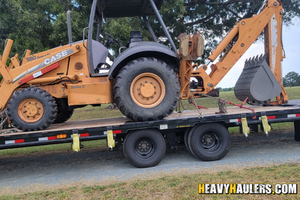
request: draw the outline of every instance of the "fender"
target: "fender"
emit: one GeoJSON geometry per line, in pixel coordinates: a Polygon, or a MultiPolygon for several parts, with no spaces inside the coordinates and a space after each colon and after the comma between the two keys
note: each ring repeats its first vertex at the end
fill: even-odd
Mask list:
{"type": "Polygon", "coordinates": [[[117,57],[114,62],[109,73],[109,78],[110,80],[115,78],[118,74],[119,70],[129,62],[139,57],[153,57],[166,61],[170,63],[170,61],[178,66],[179,62],[179,55],[164,45],[154,42],[134,42],[136,43],[131,43],[131,47],[126,50],[117,57]]]}

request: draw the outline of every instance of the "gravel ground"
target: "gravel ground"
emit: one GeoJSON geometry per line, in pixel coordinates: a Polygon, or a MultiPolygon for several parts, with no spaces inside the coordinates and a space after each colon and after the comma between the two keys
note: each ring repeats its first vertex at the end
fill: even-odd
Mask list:
{"type": "Polygon", "coordinates": [[[238,170],[249,167],[276,165],[286,163],[300,163],[300,143],[295,141],[293,137],[293,131],[284,132],[271,132],[268,137],[262,133],[253,133],[247,138],[241,135],[236,135],[232,136],[232,143],[230,151],[222,160],[207,162],[201,161],[192,156],[184,147],[174,150],[169,149],[165,157],[160,164],[155,167],[143,169],[139,169],[132,166],[124,157],[122,151],[109,152],[105,149],[101,148],[84,149],[78,153],[68,152],[56,152],[36,153],[24,156],[8,156],[0,157],[0,194],[20,193],[80,185],[104,184],[135,179],[146,179],[168,175],[176,175],[199,172],[204,173],[232,169],[238,170]]]}

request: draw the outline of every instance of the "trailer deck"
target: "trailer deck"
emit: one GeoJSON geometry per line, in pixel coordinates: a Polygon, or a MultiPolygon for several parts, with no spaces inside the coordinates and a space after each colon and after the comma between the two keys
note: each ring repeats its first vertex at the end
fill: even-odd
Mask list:
{"type": "MultiPolygon", "coordinates": [[[[300,100],[291,100],[289,105],[285,106],[249,106],[247,107],[255,109],[256,114],[251,111],[234,106],[227,107],[228,114],[216,114],[220,110],[216,108],[201,109],[202,118],[197,110],[185,110],[180,113],[176,112],[162,120],[145,122],[135,122],[125,117],[119,117],[95,119],[75,121],[70,121],[63,123],[55,124],[51,125],[48,129],[39,131],[25,132],[15,129],[18,132],[5,134],[0,134],[0,149],[8,148],[19,145],[23,146],[21,141],[12,145],[14,143],[7,142],[7,139],[12,138],[19,139],[23,138],[27,139],[36,136],[54,136],[60,134],[72,134],[77,132],[80,133],[82,138],[94,135],[89,133],[97,132],[98,135],[104,135],[104,137],[99,137],[99,139],[106,137],[104,133],[108,130],[115,130],[114,134],[126,133],[131,130],[147,128],[158,128],[159,130],[174,129],[190,127],[197,123],[218,122],[226,123],[228,127],[233,126],[239,126],[241,116],[246,117],[249,124],[255,124],[260,121],[259,117],[263,114],[268,116],[269,121],[273,123],[275,122],[294,121],[300,119],[300,100]],[[251,119],[256,115],[257,119],[251,119]]],[[[59,141],[64,141],[61,139],[56,139],[59,141]]]]}
{"type": "MultiPolygon", "coordinates": [[[[255,110],[256,114],[249,110],[240,108],[235,106],[231,106],[227,107],[227,113],[223,114],[216,114],[220,109],[216,108],[201,109],[202,119],[200,116],[198,110],[185,110],[179,113],[175,112],[162,120],[154,122],[135,122],[125,117],[119,117],[105,118],[93,119],[74,121],[69,121],[64,123],[60,123],[51,125],[48,129],[39,131],[24,132],[20,130],[14,129],[19,132],[13,133],[5,134],[5,136],[14,135],[33,134],[47,132],[62,132],[73,130],[75,129],[78,130],[103,127],[115,127],[136,124],[134,125],[143,124],[156,124],[156,122],[162,122],[164,125],[166,121],[181,120],[191,119],[198,118],[199,122],[208,121],[204,119],[214,117],[221,120],[222,118],[226,122],[232,123],[236,121],[236,115],[247,115],[247,117],[260,116],[260,113],[266,112],[270,114],[274,112],[278,114],[289,113],[294,113],[298,114],[297,110],[300,110],[300,99],[298,100],[290,100],[291,103],[286,106],[247,106],[255,110]]],[[[290,118],[294,116],[290,115],[285,118],[290,118]]],[[[281,120],[285,117],[280,117],[281,120]]],[[[0,137],[4,135],[2,134],[0,137]]]]}
{"type": "MultiPolygon", "coordinates": [[[[184,142],[190,152],[194,154],[190,143],[192,142],[189,136],[200,126],[212,124],[213,123],[212,127],[217,124],[225,128],[237,126],[242,127],[242,119],[246,119],[249,127],[254,131],[258,131],[258,125],[262,126],[262,116],[266,116],[269,124],[283,122],[294,122],[295,128],[295,140],[300,141],[300,100],[292,100],[289,105],[283,106],[270,106],[266,107],[258,106],[248,106],[256,110],[254,114],[251,110],[244,109],[234,106],[227,107],[228,114],[215,114],[220,111],[218,108],[200,109],[201,117],[198,110],[186,110],[180,113],[174,113],[165,119],[156,121],[138,122],[132,121],[125,117],[119,117],[100,119],[96,119],[76,121],[71,121],[59,124],[54,124],[45,130],[30,132],[23,132],[19,130],[17,132],[5,134],[0,134],[0,149],[16,148],[21,147],[73,142],[73,135],[75,134],[79,136],[80,141],[94,140],[99,139],[108,139],[108,133],[112,135],[117,148],[121,146],[131,132],[135,132],[140,133],[146,130],[160,132],[164,137],[168,144],[172,147],[184,142]]],[[[208,135],[210,140],[215,137],[214,135],[208,135]]],[[[141,167],[155,166],[152,164],[141,167]]],[[[215,140],[218,142],[218,138],[215,140]]],[[[222,155],[219,159],[225,155],[222,155]]]]}

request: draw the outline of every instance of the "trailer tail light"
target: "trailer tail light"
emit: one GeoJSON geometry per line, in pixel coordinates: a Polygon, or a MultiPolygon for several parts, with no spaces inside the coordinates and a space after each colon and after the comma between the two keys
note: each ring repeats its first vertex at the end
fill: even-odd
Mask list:
{"type": "Polygon", "coordinates": [[[59,139],[64,139],[68,136],[65,134],[60,134],[56,136],[58,140],[59,139]]]}
{"type": "Polygon", "coordinates": [[[84,133],[80,134],[80,137],[88,137],[89,135],[89,133],[84,133]]]}
{"type": "Polygon", "coordinates": [[[120,130],[113,130],[113,134],[119,134],[123,132],[120,130]]]}

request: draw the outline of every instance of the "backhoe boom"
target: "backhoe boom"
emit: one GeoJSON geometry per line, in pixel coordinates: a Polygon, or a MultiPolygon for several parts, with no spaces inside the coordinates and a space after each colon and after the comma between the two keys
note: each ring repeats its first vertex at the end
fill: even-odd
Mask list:
{"type": "Polygon", "coordinates": [[[262,11],[258,15],[254,15],[252,18],[244,19],[237,23],[208,58],[210,63],[215,61],[225,49],[225,52],[216,64],[210,64],[211,71],[208,75],[206,72],[208,66],[204,65],[192,72],[192,77],[196,78],[200,84],[193,96],[199,96],[198,92],[206,94],[212,90],[222,79],[253,43],[260,35],[264,30],[265,50],[265,56],[271,70],[282,89],[281,93],[277,98],[276,102],[271,103],[274,104],[280,104],[287,103],[287,95],[281,83],[282,79],[281,68],[281,62],[283,58],[283,51],[281,39],[281,31],[283,10],[282,3],[278,0],[269,0],[264,6],[262,11]]]}

